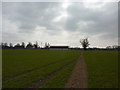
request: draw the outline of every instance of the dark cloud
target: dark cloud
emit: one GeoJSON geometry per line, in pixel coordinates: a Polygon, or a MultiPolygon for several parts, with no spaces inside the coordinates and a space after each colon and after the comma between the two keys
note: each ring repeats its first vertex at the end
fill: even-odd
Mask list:
{"type": "Polygon", "coordinates": [[[22,2],[24,3],[3,3],[3,14],[5,15],[4,17],[9,19],[12,23],[17,23],[18,27],[21,31],[23,30],[27,31],[25,30],[28,30],[28,32],[35,29],[38,26],[44,26],[48,28],[49,29],[53,29],[51,21],[55,16],[59,15],[59,8],[60,4],[58,3],[40,3],[42,2],[36,3],[30,3],[26,2],[28,3],[22,2]]]}
{"type": "Polygon", "coordinates": [[[47,2],[46,3],[42,2],[16,2],[8,3],[10,2],[4,2],[2,8],[3,6],[3,21],[4,19],[3,26],[3,35],[4,41],[14,40],[15,37],[15,42],[18,41],[23,40],[27,41],[31,40],[27,38],[28,36],[33,37],[31,36],[35,37],[32,40],[38,39],[39,37],[42,38],[42,36],[46,36],[43,39],[50,41],[51,40],[56,40],[56,38],[60,38],[60,42],[65,43],[64,40],[70,40],[75,42],[74,40],[76,39],[83,38],[83,36],[94,37],[94,36],[99,39],[106,39],[106,40],[110,39],[114,39],[118,37],[117,32],[118,34],[118,16],[117,3],[113,2],[109,3],[111,2],[106,3],[104,2],[91,4],[83,2],[77,3],[68,3],[67,9],[63,7],[63,3],[47,2]]]}
{"type": "Polygon", "coordinates": [[[107,3],[101,8],[93,8],[95,9],[86,8],[83,3],[77,3],[77,4],[75,3],[71,5],[68,9],[68,13],[72,16],[69,18],[68,19],[66,25],[66,29],[73,31],[76,30],[80,30],[82,32],[89,33],[91,35],[102,33],[108,33],[109,35],[109,32],[111,37],[112,33],[115,37],[118,37],[114,35],[117,33],[118,29],[117,22],[118,24],[118,18],[117,3],[112,3],[114,2],[110,3],[111,2],[107,3]]]}

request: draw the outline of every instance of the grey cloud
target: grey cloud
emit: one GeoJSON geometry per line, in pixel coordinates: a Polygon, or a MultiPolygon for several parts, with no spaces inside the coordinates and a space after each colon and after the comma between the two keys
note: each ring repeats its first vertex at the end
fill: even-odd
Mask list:
{"type": "Polygon", "coordinates": [[[3,3],[3,13],[5,18],[7,18],[13,22],[13,23],[17,23],[18,27],[22,30],[20,31],[25,30],[29,30],[27,31],[31,30],[30,31],[34,29],[38,26],[44,26],[48,28],[49,29],[53,29],[53,25],[52,25],[51,21],[55,16],[59,15],[59,10],[60,4],[58,3],[27,3],[29,2],[25,3],[25,2],[23,3],[3,3]]]}
{"type": "MultiPolygon", "coordinates": [[[[65,10],[62,7],[62,3],[52,3],[54,2],[49,3],[39,2],[40,3],[32,2],[20,2],[18,3],[3,3],[3,20],[6,19],[12,24],[16,26],[17,28],[17,30],[13,33],[9,33],[12,32],[12,28],[11,29],[7,27],[7,24],[5,25],[6,27],[3,31],[4,37],[3,41],[4,40],[8,40],[6,41],[17,39],[14,41],[26,40],[26,37],[21,37],[24,36],[24,33],[29,34],[35,36],[34,33],[36,32],[40,33],[38,29],[38,31],[35,29],[39,26],[40,27],[46,28],[44,29],[40,29],[43,30],[45,34],[46,33],[48,39],[53,36],[56,37],[55,39],[56,41],[57,35],[60,39],[60,36],[62,36],[62,38],[67,37],[68,34],[68,39],[70,39],[74,41],[77,37],[78,39],[84,34],[88,36],[97,36],[97,38],[101,39],[108,38],[112,40],[112,39],[117,37],[118,30],[117,21],[118,20],[117,15],[117,3],[106,3],[100,8],[86,8],[83,2],[77,3],[70,3],[69,7],[65,10]],[[68,15],[68,17],[64,19],[64,18],[57,22],[53,22],[53,21],[55,18],[60,16],[62,11],[65,11],[68,15]],[[63,32],[64,30],[66,34],[62,34],[63,32]],[[10,32],[7,31],[11,30],[10,32]]],[[[97,3],[97,5],[103,4],[101,3],[97,3]]]]}
{"type": "Polygon", "coordinates": [[[74,3],[68,8],[68,12],[71,16],[71,18],[69,18],[66,24],[66,29],[73,31],[78,30],[80,30],[82,32],[88,33],[92,35],[102,33],[108,33],[106,32],[110,33],[108,32],[112,33],[110,35],[111,37],[113,33],[113,36],[117,37],[116,34],[118,30],[117,27],[118,29],[117,23],[118,23],[117,19],[118,21],[117,12],[118,14],[117,7],[117,3],[113,3],[112,1],[112,3],[108,2],[109,3],[106,3],[103,7],[99,9],[99,8],[94,9],[86,8],[85,7],[83,4],[84,3],[74,3]],[[84,28],[82,24],[78,25],[79,22],[82,22],[83,21],[87,23],[88,23],[86,27],[84,25],[84,28]],[[93,24],[89,24],[89,22],[93,22],[93,24]]]}

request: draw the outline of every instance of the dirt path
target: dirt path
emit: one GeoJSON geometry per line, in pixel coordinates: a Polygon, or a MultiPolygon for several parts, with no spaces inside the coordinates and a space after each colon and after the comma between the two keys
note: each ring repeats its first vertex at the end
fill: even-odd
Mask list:
{"type": "Polygon", "coordinates": [[[68,81],[68,82],[65,87],[66,88],[87,88],[87,70],[86,65],[84,59],[83,53],[82,53],[78,60],[78,61],[71,75],[69,80],[68,81]]]}

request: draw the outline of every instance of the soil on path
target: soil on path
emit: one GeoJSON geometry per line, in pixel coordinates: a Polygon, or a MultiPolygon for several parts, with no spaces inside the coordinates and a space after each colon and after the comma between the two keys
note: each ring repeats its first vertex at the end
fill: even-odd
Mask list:
{"type": "Polygon", "coordinates": [[[87,88],[87,70],[86,65],[84,59],[83,53],[82,53],[78,60],[76,65],[71,75],[69,80],[68,81],[68,82],[65,86],[65,88],[87,88]]]}

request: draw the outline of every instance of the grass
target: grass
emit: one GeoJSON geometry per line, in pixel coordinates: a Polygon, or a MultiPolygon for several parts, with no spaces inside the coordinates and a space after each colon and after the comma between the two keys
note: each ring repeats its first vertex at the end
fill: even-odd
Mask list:
{"type": "Polygon", "coordinates": [[[77,62],[73,62],[73,63],[69,65],[66,67],[56,75],[55,76],[51,78],[41,86],[39,87],[42,88],[64,88],[66,83],[67,83],[69,78],[76,63],[77,62]]]}
{"type": "Polygon", "coordinates": [[[3,67],[3,78],[14,76],[26,71],[31,70],[31,69],[40,67],[44,65],[46,65],[50,63],[65,59],[66,58],[74,54],[75,53],[77,52],[75,51],[66,51],[60,50],[62,51],[57,50],[59,51],[55,50],[57,51],[51,50],[3,50],[3,58],[2,56],[3,62],[2,61],[3,67]]]}
{"type": "MultiPolygon", "coordinates": [[[[2,53],[2,66],[3,84],[3,88],[26,88],[32,85],[32,83],[34,83],[45,78],[45,77],[59,69],[68,63],[72,62],[72,63],[65,67],[48,80],[44,82],[41,86],[37,86],[40,88],[64,88],[64,87],[68,80],[75,65],[76,61],[77,60],[79,56],[81,51],[73,50],[3,50],[2,53]]],[[[117,88],[118,86],[118,52],[116,51],[83,51],[85,59],[87,65],[88,75],[88,88],[117,88]]]]}
{"type": "Polygon", "coordinates": [[[116,51],[86,51],[84,55],[85,56],[88,72],[88,87],[91,88],[117,88],[118,86],[118,52],[116,51]]]}
{"type": "MultiPolygon", "coordinates": [[[[56,50],[3,50],[3,88],[25,88],[29,86],[33,83],[42,79],[49,74],[62,67],[67,63],[72,61],[75,62],[79,56],[80,54],[80,52],[78,51],[56,50]],[[41,67],[45,65],[47,66],[43,67],[41,67]],[[52,63],[54,64],[49,64],[52,63]],[[34,69],[35,67],[35,71],[34,69]],[[30,70],[32,71],[29,71],[30,70]]],[[[66,81],[68,78],[69,77],[66,77],[66,81]]],[[[65,72],[66,73],[65,71],[63,74],[63,76],[65,72]]]]}

